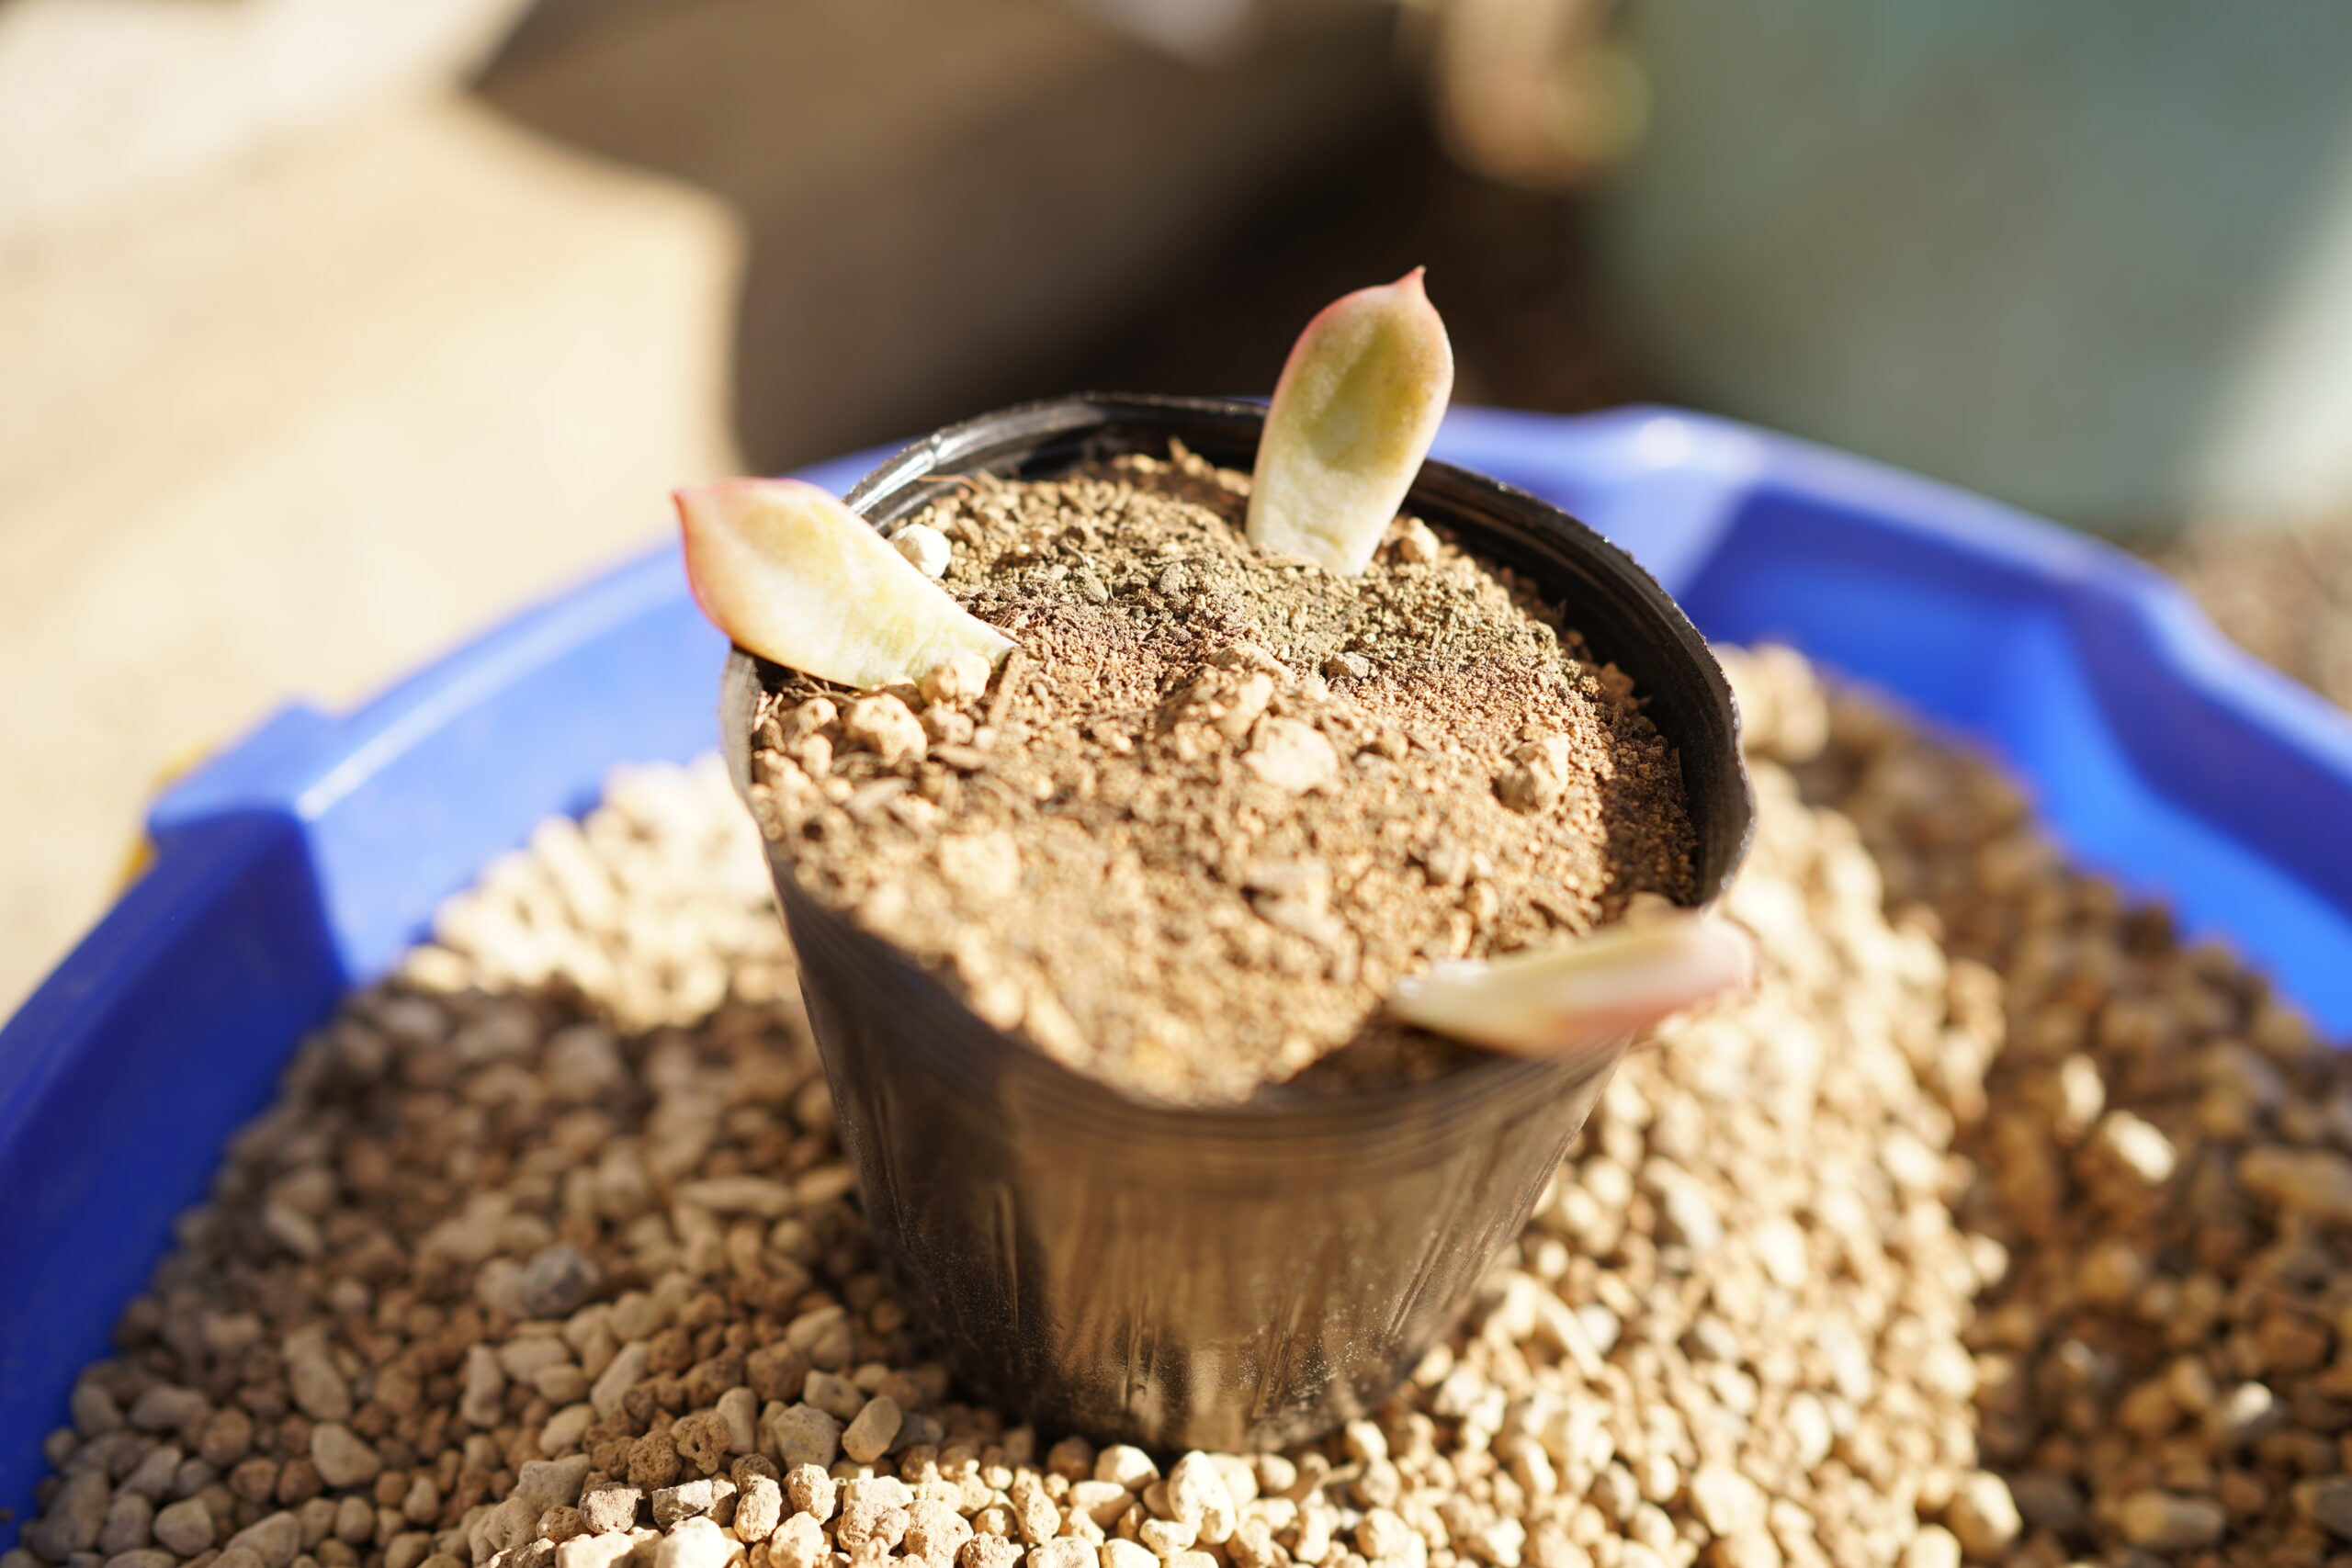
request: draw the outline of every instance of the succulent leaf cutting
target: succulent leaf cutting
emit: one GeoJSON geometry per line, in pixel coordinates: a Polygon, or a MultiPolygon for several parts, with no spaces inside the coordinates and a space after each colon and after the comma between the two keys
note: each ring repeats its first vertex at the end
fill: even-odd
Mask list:
{"type": "Polygon", "coordinates": [[[1390,1012],[1410,1023],[1488,1049],[1518,1055],[1555,1056],[1600,1051],[1670,1016],[1750,984],[1755,966],[1753,944],[1741,929],[1695,911],[1675,910],[1601,929],[1574,941],[1524,950],[1482,964],[1447,964],[1400,983],[1389,998],[1390,1012]]]}
{"type": "Polygon", "coordinates": [[[739,645],[764,660],[861,691],[899,681],[918,682],[958,654],[978,654],[993,667],[1013,646],[1011,638],[965,611],[913,561],[834,496],[816,486],[792,479],[735,479],[681,489],[673,495],[683,528],[687,575],[695,598],[708,618],[739,645]]]}
{"type": "Polygon", "coordinates": [[[1337,574],[1353,576],[1364,570],[1420,469],[1451,396],[1454,367],[1450,343],[1418,268],[1394,284],[1358,290],[1328,306],[1306,328],[1288,357],[1272,399],[1257,457],[1247,530],[1250,540],[1263,549],[1304,556],[1337,574]]]}

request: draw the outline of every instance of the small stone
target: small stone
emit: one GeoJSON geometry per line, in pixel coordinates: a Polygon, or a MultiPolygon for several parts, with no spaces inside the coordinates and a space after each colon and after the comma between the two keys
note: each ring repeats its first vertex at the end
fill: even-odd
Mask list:
{"type": "Polygon", "coordinates": [[[1722,1244],[1725,1231],[1711,1199],[1698,1182],[1684,1178],[1663,1186],[1659,1209],[1663,1235],[1696,1253],[1711,1252],[1722,1244]]]}
{"type": "Polygon", "coordinates": [[[1937,1525],[1923,1525],[1905,1548],[1900,1568],[1961,1568],[1963,1553],[1958,1539],[1948,1529],[1937,1525]]]}
{"type": "Polygon", "coordinates": [[[214,1546],[216,1526],[205,1499],[196,1495],[170,1504],[155,1514],[151,1531],[156,1542],[186,1558],[194,1556],[214,1546]]]}
{"type": "Polygon", "coordinates": [[[107,1558],[149,1547],[154,1509],[152,1501],[140,1494],[120,1490],[112,1496],[102,1523],[96,1550],[107,1558]]]}
{"type": "Polygon", "coordinates": [[[100,1384],[85,1377],[76,1382],[70,1396],[69,1410],[75,1430],[87,1438],[122,1428],[125,1422],[123,1413],[112,1395],[100,1384]]]}
{"type": "Polygon", "coordinates": [[[1088,1479],[1072,1483],[1068,1498],[1071,1507],[1091,1518],[1099,1529],[1111,1529],[1133,1504],[1132,1494],[1115,1483],[1088,1479]]]}
{"type": "Polygon", "coordinates": [[[306,1415],[318,1421],[345,1421],[351,1416],[353,1407],[347,1384],[330,1354],[325,1328],[314,1325],[288,1336],[282,1348],[285,1368],[296,1405],[306,1415]]]}
{"type": "Polygon", "coordinates": [[[1690,1473],[1688,1483],[1692,1508],[1702,1524],[1714,1536],[1726,1536],[1762,1528],[1768,1499],[1749,1478],[1726,1463],[1702,1464],[1690,1473]]]}
{"type": "Polygon", "coordinates": [[[944,577],[951,562],[952,551],[950,541],[937,530],[924,524],[910,523],[899,527],[890,537],[890,542],[899,552],[928,578],[936,581],[944,577]]]}
{"type": "Polygon", "coordinates": [[[595,1418],[592,1405],[583,1402],[563,1407],[551,1416],[542,1429],[539,1443],[540,1452],[552,1457],[578,1445],[595,1418]]]}
{"type": "Polygon", "coordinates": [[[1341,652],[1326,659],[1319,671],[1329,680],[1364,680],[1372,674],[1374,666],[1370,660],[1360,654],[1350,652],[1341,652]]]}
{"type": "Polygon", "coordinates": [[[317,1472],[316,1466],[305,1454],[289,1461],[280,1469],[276,1495],[277,1502],[291,1508],[316,1497],[323,1489],[323,1483],[317,1472]]]}
{"type": "Polygon", "coordinates": [[[2128,1495],[2115,1509],[2116,1525],[2129,1543],[2165,1554],[2212,1545],[2222,1538],[2227,1524],[2227,1514],[2219,1503],[2205,1497],[2182,1495],[2151,1488],[2128,1495]]]}
{"type": "Polygon", "coordinates": [[[844,1423],[852,1421],[865,1406],[867,1394],[849,1379],[829,1371],[812,1371],[806,1377],[801,1392],[801,1401],[844,1423]]]}
{"type": "Polygon", "coordinates": [[[2238,1179],[2247,1192],[2290,1212],[2334,1224],[2352,1220],[2352,1160],[2332,1151],[2267,1146],[2247,1151],[2238,1162],[2238,1179]]]}
{"type": "Polygon", "coordinates": [[[603,1272],[596,1263],[575,1245],[566,1242],[541,1248],[526,1262],[518,1284],[518,1299],[527,1315],[537,1318],[567,1317],[594,1298],[603,1286],[603,1272]]]}
{"type": "Polygon", "coordinates": [[[799,1466],[811,1465],[820,1470],[828,1470],[840,1454],[841,1422],[823,1411],[802,1402],[781,1410],[763,1424],[763,1449],[788,1472],[799,1466]]]}
{"type": "Polygon", "coordinates": [[[649,1495],[652,1518],[656,1529],[669,1529],[682,1520],[711,1515],[724,1499],[734,1497],[737,1490],[731,1481],[716,1477],[705,1477],[654,1490],[649,1495]]]}
{"type": "Polygon", "coordinates": [[[804,700],[782,716],[779,727],[780,738],[785,747],[796,749],[811,737],[819,735],[838,722],[839,712],[835,704],[827,698],[820,696],[804,700]]]}
{"type": "Polygon", "coordinates": [[[1260,780],[1288,794],[1300,795],[1329,787],[1340,774],[1340,759],[1329,739],[1313,726],[1295,719],[1269,717],[1258,724],[1250,749],[1243,758],[1243,765],[1260,780]]]}
{"type": "Polygon", "coordinates": [[[836,1541],[854,1557],[866,1554],[886,1553],[899,1544],[911,1519],[909,1508],[872,1500],[845,1499],[835,1527],[836,1541]]]}
{"type": "Polygon", "coordinates": [[[2218,1442],[2229,1447],[2242,1446],[2278,1427],[2286,1418],[2286,1412],[2270,1389],[2259,1382],[2239,1383],[2216,1402],[2207,1415],[2207,1427],[2218,1442]]]}
{"type": "MultiPolygon", "coordinates": [[[[1236,1505],[1223,1475],[1208,1455],[1195,1450],[1182,1455],[1168,1477],[1168,1498],[1170,1511],[1179,1521],[1195,1528],[1202,1542],[1222,1544],[1238,1522],[1236,1505]]],[[[1350,1432],[1369,1423],[1351,1423],[1350,1432]]]]}
{"type": "Polygon", "coordinates": [[[952,653],[923,674],[918,686],[924,702],[959,712],[974,705],[987,691],[991,671],[987,658],[976,651],[967,649],[952,653]]]}
{"type": "Polygon", "coordinates": [[[654,1553],[653,1568],[724,1568],[729,1559],[740,1551],[740,1546],[728,1539],[719,1527],[705,1517],[685,1518],[662,1540],[654,1553]]]}
{"type": "Polygon", "coordinates": [[[752,1390],[746,1386],[737,1386],[721,1395],[715,1407],[715,1414],[725,1429],[728,1451],[732,1455],[750,1455],[756,1451],[758,1400],[752,1390]]]}
{"type": "Polygon", "coordinates": [[[631,1529],[636,1524],[639,1506],[644,1495],[639,1488],[615,1483],[609,1483],[586,1491],[578,1505],[584,1527],[593,1533],[600,1534],[631,1529]]]}
{"type": "Polygon", "coordinates": [[[1525,742],[1513,751],[1510,764],[1496,776],[1497,795],[1508,808],[1526,815],[1549,809],[1565,795],[1570,778],[1572,750],[1568,738],[1555,734],[1525,742]]]}
{"type": "Polygon", "coordinates": [[[192,1389],[167,1383],[152,1384],[133,1402],[128,1416],[129,1424],[137,1430],[152,1432],[174,1432],[209,1414],[210,1404],[203,1394],[192,1389]]]}
{"type": "Polygon", "coordinates": [[[505,1416],[503,1395],[507,1377],[492,1346],[478,1343],[469,1347],[462,1373],[459,1413],[463,1419],[477,1428],[489,1429],[497,1426],[505,1416]]]}
{"type": "Polygon", "coordinates": [[[972,1529],[953,1505],[941,1499],[923,1499],[914,1502],[909,1509],[909,1522],[903,1541],[906,1553],[937,1568],[951,1568],[964,1544],[972,1537],[972,1529]]]}
{"type": "Polygon", "coordinates": [[[1434,531],[1419,519],[1408,517],[1397,525],[1394,544],[1395,555],[1399,561],[1410,564],[1425,564],[1435,560],[1440,554],[1441,544],[1434,531]]]}
{"type": "Polygon", "coordinates": [[[2102,1116],[2092,1134],[2092,1147],[2115,1169],[2143,1187],[2155,1187],[2169,1179],[2177,1167],[2178,1155],[2171,1142],[2159,1129],[2129,1111],[2116,1111],[2102,1116]]]}
{"type": "Polygon", "coordinates": [[[1779,1545],[1768,1531],[1758,1529],[1719,1539],[1712,1543],[1702,1562],[1710,1568],[1780,1568],[1785,1560],[1779,1545]]]}
{"type": "Polygon", "coordinates": [[[2022,1530],[2022,1519],[2007,1483],[1998,1476],[1978,1469],[1963,1475],[1946,1514],[1946,1522],[1968,1558],[1983,1562],[1995,1561],[2009,1549],[2022,1530]]]}
{"type": "Polygon", "coordinates": [[[717,1474],[726,1467],[731,1438],[728,1424],[713,1411],[703,1411],[678,1418],[667,1430],[687,1476],[717,1474]]]}
{"type": "Polygon", "coordinates": [[[627,1462],[627,1479],[629,1485],[650,1492],[675,1483],[681,1468],[675,1441],[666,1428],[639,1437],[629,1447],[627,1462]]]}
{"type": "Polygon", "coordinates": [[[338,1489],[361,1485],[373,1481],[382,1469],[382,1461],[374,1449],[345,1427],[336,1423],[323,1423],[313,1429],[310,1450],[311,1460],[325,1484],[338,1489]]]}
{"type": "Polygon", "coordinates": [[[526,1461],[518,1472],[512,1495],[528,1506],[536,1514],[553,1507],[576,1506],[591,1462],[590,1455],[575,1454],[555,1459],[526,1461]]]}
{"type": "Polygon", "coordinates": [[[288,1568],[302,1546],[302,1530],[297,1517],[290,1511],[280,1511],[269,1515],[231,1537],[224,1551],[243,1548],[255,1553],[265,1568],[288,1568]]]}
{"type": "Polygon", "coordinates": [[[842,721],[842,735],[847,741],[876,754],[888,767],[922,756],[928,742],[920,722],[905,703],[895,695],[878,694],[859,698],[850,704],[842,721]]]}
{"type": "Polygon", "coordinates": [[[903,1416],[896,1400],[882,1394],[866,1403],[841,1436],[841,1448],[851,1460],[861,1464],[873,1462],[888,1451],[897,1437],[903,1416]]]}
{"type": "Polygon", "coordinates": [[[1099,1568],[1100,1561],[1097,1548],[1086,1540],[1071,1537],[1061,1537],[1047,1540],[1031,1549],[1026,1555],[1024,1568],[1099,1568]]]}
{"type": "Polygon", "coordinates": [[[225,1472],[248,1456],[252,1447],[254,1433],[253,1418],[243,1409],[230,1404],[215,1411],[204,1423],[198,1438],[198,1454],[218,1472],[225,1472]]]}
{"type": "Polygon", "coordinates": [[[1164,1558],[1193,1548],[1197,1539],[1196,1528],[1180,1521],[1155,1518],[1147,1520],[1139,1526],[1137,1533],[1142,1543],[1158,1556],[1164,1558]]]}
{"type": "Polygon", "coordinates": [[[2012,1498],[2022,1519],[2035,1528],[2062,1534],[2079,1528],[2086,1510],[2081,1490],[2067,1477],[2046,1471],[2026,1471],[2011,1483],[2012,1498]]]}
{"type": "Polygon", "coordinates": [[[905,1510],[914,1502],[914,1494],[905,1482],[895,1476],[884,1475],[859,1475],[840,1483],[843,1507],[851,1504],[869,1504],[878,1508],[905,1510]]]}
{"type": "Polygon", "coordinates": [[[1093,1455],[1093,1479],[1106,1482],[1137,1494],[1159,1477],[1159,1467],[1152,1462],[1152,1456],[1128,1443],[1111,1443],[1100,1455],[1093,1455]]]}
{"type": "Polygon", "coordinates": [[[1410,1565],[1425,1562],[1427,1548],[1422,1537],[1398,1515],[1385,1506],[1367,1510],[1352,1537],[1358,1551],[1371,1563],[1410,1565]]]}
{"type": "Polygon", "coordinates": [[[837,1506],[839,1484],[823,1468],[812,1463],[805,1462],[793,1468],[785,1478],[786,1495],[796,1512],[809,1515],[821,1524],[831,1518],[837,1506]]]}
{"type": "Polygon", "coordinates": [[[2298,1515],[2308,1522],[2322,1528],[2340,1539],[2352,1540],[2352,1477],[2337,1476],[2301,1481],[2292,1488],[2291,1500],[2298,1515]]]}
{"type": "Polygon", "coordinates": [[[829,1561],[831,1550],[819,1521],[808,1513],[795,1513],[784,1520],[769,1540],[770,1562],[774,1568],[819,1568],[829,1561]]]}
{"type": "Polygon", "coordinates": [[[780,1483],[772,1477],[754,1475],[741,1484],[731,1525],[738,1538],[748,1545],[767,1539],[782,1520],[785,1498],[780,1483]]]}
{"type": "Polygon", "coordinates": [[[927,738],[934,744],[931,755],[934,761],[945,761],[961,767],[954,759],[968,757],[971,753],[970,743],[978,730],[973,717],[937,703],[926,704],[918,716],[927,738]],[[939,748],[943,746],[948,749],[944,754],[939,748]]]}
{"type": "Polygon", "coordinates": [[[648,1345],[640,1341],[623,1346],[592,1384],[590,1401],[598,1419],[608,1419],[620,1411],[622,1397],[644,1377],[649,1356],[648,1345]]]}
{"type": "MultiPolygon", "coordinates": [[[[607,1533],[578,1536],[559,1544],[556,1549],[555,1568],[613,1568],[635,1550],[639,1543],[628,1533],[607,1533]]],[[[392,1568],[389,1561],[385,1568],[392,1568]]]]}
{"type": "Polygon", "coordinates": [[[74,1553],[92,1551],[96,1548],[111,1497],[107,1476],[103,1471],[86,1471],[68,1475],[40,1518],[28,1532],[28,1545],[51,1563],[64,1563],[74,1553]]]}
{"type": "Polygon", "coordinates": [[[525,1544],[533,1536],[541,1511],[525,1500],[512,1496],[483,1510],[468,1529],[469,1540],[480,1554],[482,1551],[493,1555],[525,1544]]]}

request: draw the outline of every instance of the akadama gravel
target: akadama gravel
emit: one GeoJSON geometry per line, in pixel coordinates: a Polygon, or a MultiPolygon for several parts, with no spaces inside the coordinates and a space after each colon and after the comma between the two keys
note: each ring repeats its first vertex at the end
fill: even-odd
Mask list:
{"type": "Polygon", "coordinates": [[[965,1404],[872,1263],[748,820],[713,767],[627,773],[583,823],[552,823],[446,912],[436,940],[306,1044],[118,1330],[119,1353],[80,1377],[34,1520],[0,1568],[838,1568],[921,1558],[923,1568],[1610,1568],[2110,1563],[2352,1564],[2352,1068],[2224,951],[2180,945],[2164,916],[2065,866],[2003,781],[1864,701],[1828,697],[1792,654],[1736,658],[1761,802],[1758,845],[1728,905],[1761,939],[1765,978],[1751,1001],[1680,1025],[1628,1063],[1470,1318],[1377,1416],[1283,1455],[1152,1455],[1025,1429],[965,1404]]]}

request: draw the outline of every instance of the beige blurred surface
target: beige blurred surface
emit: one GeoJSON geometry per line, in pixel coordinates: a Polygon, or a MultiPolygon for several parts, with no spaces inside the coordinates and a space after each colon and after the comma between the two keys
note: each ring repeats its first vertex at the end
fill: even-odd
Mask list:
{"type": "Polygon", "coordinates": [[[374,107],[440,87],[474,66],[531,0],[7,0],[0,6],[0,259],[39,245],[63,244],[85,226],[105,227],[128,202],[159,200],[203,185],[238,159],[374,107]]]}
{"type": "Polygon", "coordinates": [[[347,703],[524,600],[660,536],[667,488],[678,476],[731,469],[723,393],[738,234],[723,208],[705,197],[553,149],[458,100],[430,97],[346,121],[206,190],[0,271],[0,633],[10,760],[0,791],[10,827],[0,852],[0,1011],[11,1008],[107,901],[157,772],[197,749],[228,741],[289,695],[347,703]]]}
{"type": "Polygon", "coordinates": [[[1383,9],[1352,0],[1287,0],[1259,40],[1212,73],[1157,54],[1043,0],[542,0],[478,84],[469,74],[526,1],[383,0],[0,0],[0,637],[8,767],[0,775],[0,1017],[8,1012],[111,899],[159,773],[241,734],[288,697],[346,705],[481,626],[666,533],[666,491],[681,479],[808,458],[1047,389],[1105,324],[1147,307],[1266,195],[1399,106],[1383,9]]]}

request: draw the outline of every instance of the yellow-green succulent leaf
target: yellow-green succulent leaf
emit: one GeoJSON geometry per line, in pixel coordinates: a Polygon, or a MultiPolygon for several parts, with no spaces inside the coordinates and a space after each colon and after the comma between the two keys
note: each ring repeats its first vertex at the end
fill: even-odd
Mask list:
{"type": "Polygon", "coordinates": [[[1248,537],[1262,549],[1307,557],[1338,575],[1355,575],[1367,565],[1422,465],[1446,408],[1453,383],[1453,355],[1445,331],[1417,269],[1396,283],[1352,292],[1326,308],[1308,324],[1291,352],[1272,400],[1259,449],[1248,518],[1248,537]]]}
{"type": "Polygon", "coordinates": [[[972,615],[842,502],[819,487],[793,479],[734,479],[680,489],[675,494],[690,586],[705,615],[738,645],[767,660],[861,691],[899,680],[918,681],[952,654],[974,650],[995,665],[1014,644],[1000,631],[972,615]]]}

